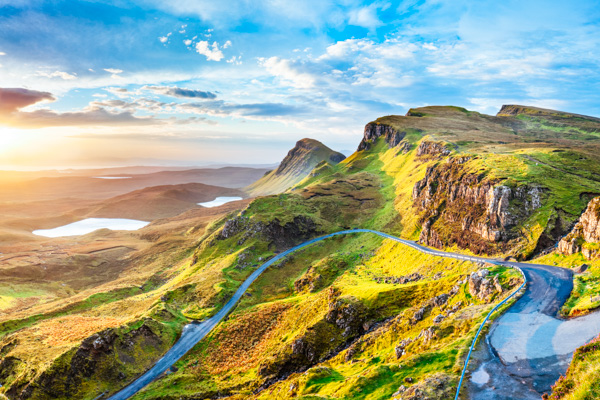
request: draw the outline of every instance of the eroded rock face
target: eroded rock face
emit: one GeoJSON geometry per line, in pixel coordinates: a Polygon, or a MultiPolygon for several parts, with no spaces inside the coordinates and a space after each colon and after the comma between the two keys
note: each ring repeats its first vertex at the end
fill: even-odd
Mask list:
{"type": "Polygon", "coordinates": [[[423,140],[417,148],[416,154],[418,157],[422,157],[426,155],[435,156],[446,156],[450,154],[451,150],[446,147],[443,143],[423,140]]]}
{"type": "Polygon", "coordinates": [[[378,124],[373,121],[365,126],[363,141],[359,144],[358,151],[369,149],[378,137],[384,137],[386,142],[390,148],[397,147],[406,135],[406,132],[399,132],[389,125],[378,124]]]}
{"type": "Polygon", "coordinates": [[[591,244],[600,243],[600,197],[596,197],[590,201],[586,209],[573,229],[569,234],[558,243],[558,251],[562,254],[569,255],[581,252],[588,259],[594,258],[600,256],[600,251],[591,244]]]}
{"type": "Polygon", "coordinates": [[[495,293],[502,293],[503,289],[499,282],[497,275],[492,279],[488,279],[489,271],[483,269],[478,271],[471,274],[469,278],[469,291],[472,296],[484,301],[489,301],[495,293]]]}
{"type": "MultiPolygon", "coordinates": [[[[543,198],[543,189],[536,186],[522,186],[511,188],[487,179],[481,175],[468,172],[463,165],[469,157],[447,157],[445,160],[427,168],[425,177],[416,183],[412,192],[413,205],[421,212],[422,228],[420,241],[428,245],[440,248],[455,244],[463,248],[469,248],[477,253],[487,252],[519,234],[511,229],[541,206],[543,198]]],[[[440,155],[447,155],[450,151],[438,143],[422,142],[427,144],[422,151],[440,155]]]]}
{"type": "Polygon", "coordinates": [[[244,232],[237,244],[242,245],[248,238],[260,236],[267,240],[277,248],[281,249],[290,247],[295,244],[309,239],[318,233],[317,226],[311,218],[302,215],[294,217],[293,221],[283,224],[277,219],[267,222],[258,221],[254,222],[248,216],[241,215],[226,221],[218,237],[220,239],[225,239],[233,237],[242,232],[244,232]]]}
{"type": "Polygon", "coordinates": [[[334,324],[343,331],[342,335],[345,337],[362,333],[363,331],[363,325],[365,321],[365,315],[366,311],[364,306],[359,302],[353,302],[351,303],[337,300],[339,301],[329,305],[329,310],[325,320],[328,322],[334,324]]]}

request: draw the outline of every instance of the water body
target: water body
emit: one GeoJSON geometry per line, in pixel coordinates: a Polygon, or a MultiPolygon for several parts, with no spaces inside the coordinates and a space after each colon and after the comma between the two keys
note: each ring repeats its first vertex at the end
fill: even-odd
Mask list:
{"type": "Polygon", "coordinates": [[[204,207],[210,207],[208,208],[220,206],[229,202],[235,201],[242,200],[242,197],[228,197],[224,196],[226,197],[218,197],[212,201],[208,202],[198,203],[197,204],[204,207]]]}
{"type": "Polygon", "coordinates": [[[116,180],[121,179],[130,179],[133,177],[117,176],[97,176],[91,178],[98,179],[116,180]]]}
{"type": "Polygon", "coordinates": [[[34,230],[32,233],[36,235],[55,238],[56,237],[82,235],[101,229],[120,230],[137,230],[144,227],[149,224],[149,222],[129,219],[105,218],[89,218],[69,224],[51,229],[34,230]]]}

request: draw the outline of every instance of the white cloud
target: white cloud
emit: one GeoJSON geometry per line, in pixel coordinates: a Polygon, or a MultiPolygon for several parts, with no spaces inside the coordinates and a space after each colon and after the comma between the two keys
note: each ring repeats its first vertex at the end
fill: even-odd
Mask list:
{"type": "Polygon", "coordinates": [[[381,7],[376,3],[365,7],[357,9],[351,10],[349,14],[349,24],[366,28],[370,29],[374,29],[384,24],[380,20],[377,15],[377,9],[381,7]]]}
{"type": "Polygon", "coordinates": [[[104,71],[111,73],[111,78],[116,79],[116,78],[120,78],[119,74],[123,73],[124,71],[120,69],[112,68],[104,68],[104,71]]]}
{"type": "Polygon", "coordinates": [[[278,77],[292,86],[298,88],[303,88],[305,89],[314,87],[317,79],[315,75],[307,71],[303,71],[302,66],[290,60],[285,59],[281,59],[278,57],[272,57],[265,60],[261,60],[262,65],[273,75],[278,77]]]}
{"type": "Polygon", "coordinates": [[[37,71],[35,76],[38,76],[50,78],[60,78],[64,80],[72,80],[77,79],[77,78],[76,74],[70,74],[66,72],[60,71],[49,72],[41,71],[37,71]]]}
{"type": "Polygon", "coordinates": [[[183,42],[186,46],[190,46],[192,44],[192,40],[188,39],[184,40],[183,42]]]}
{"type": "Polygon", "coordinates": [[[226,49],[232,45],[232,44],[230,40],[227,40],[223,45],[223,49],[226,49]]]}
{"type": "Polygon", "coordinates": [[[4,56],[7,54],[4,52],[0,52],[0,56],[4,56]]]}
{"type": "Polygon", "coordinates": [[[206,56],[207,60],[212,61],[220,61],[224,58],[224,54],[219,48],[218,44],[216,41],[211,44],[207,41],[199,41],[195,47],[197,53],[206,56]]]}
{"type": "Polygon", "coordinates": [[[235,65],[242,65],[241,56],[233,56],[225,62],[235,65]]]}
{"type": "Polygon", "coordinates": [[[186,31],[187,24],[183,24],[185,25],[182,25],[180,31],[179,29],[179,33],[183,34],[187,32],[186,31]]]}
{"type": "Polygon", "coordinates": [[[169,38],[172,34],[172,32],[169,32],[167,35],[159,37],[158,40],[162,43],[164,44],[168,42],[169,38]]]}

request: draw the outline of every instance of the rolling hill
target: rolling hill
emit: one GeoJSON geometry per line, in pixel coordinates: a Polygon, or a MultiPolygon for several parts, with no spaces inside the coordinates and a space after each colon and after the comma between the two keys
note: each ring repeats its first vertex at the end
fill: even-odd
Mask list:
{"type": "MultiPolygon", "coordinates": [[[[577,239],[587,231],[587,216],[577,223],[586,209],[596,212],[592,199],[600,195],[600,122],[597,118],[531,107],[508,105],[494,117],[456,107],[427,107],[412,109],[404,116],[385,116],[367,124],[357,151],[346,159],[315,141],[301,140],[277,168],[247,188],[251,194],[263,197],[231,204],[200,220],[196,209],[156,222],[132,235],[146,244],[127,260],[118,276],[110,276],[96,289],[59,293],[71,306],[60,308],[58,299],[0,316],[0,391],[10,399],[93,398],[116,392],[152,365],[181,334],[184,324],[214,315],[248,276],[265,260],[307,239],[353,227],[374,229],[439,248],[569,266],[586,261],[589,269],[576,277],[575,290],[566,305],[588,313],[600,306],[600,301],[583,304],[600,284],[599,260],[581,249],[595,249],[598,244],[577,239]],[[566,255],[553,248],[568,233],[578,246],[566,255]]],[[[433,257],[381,238],[350,236],[325,240],[272,266],[254,282],[232,313],[165,375],[135,395],[134,399],[192,399],[196,398],[261,399],[390,399],[453,399],[462,364],[479,324],[492,306],[521,284],[520,275],[508,268],[433,257]]],[[[597,382],[597,342],[578,351],[572,370],[557,386],[553,398],[578,399],[577,387],[590,387],[597,382]]],[[[40,296],[29,287],[18,289],[5,302],[40,296]]],[[[190,193],[170,196],[185,203],[190,193]]],[[[158,196],[152,189],[132,196],[158,196]]]]}

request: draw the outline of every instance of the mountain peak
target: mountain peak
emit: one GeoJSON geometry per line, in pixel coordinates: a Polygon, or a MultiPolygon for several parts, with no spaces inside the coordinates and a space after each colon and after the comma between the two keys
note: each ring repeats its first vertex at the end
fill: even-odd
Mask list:
{"type": "Polygon", "coordinates": [[[305,138],[298,141],[294,147],[290,150],[276,170],[270,172],[253,184],[248,187],[248,191],[253,195],[265,195],[279,193],[284,191],[298,183],[303,179],[320,163],[325,162],[335,165],[346,158],[342,153],[336,152],[317,140],[308,138],[305,138]]]}

